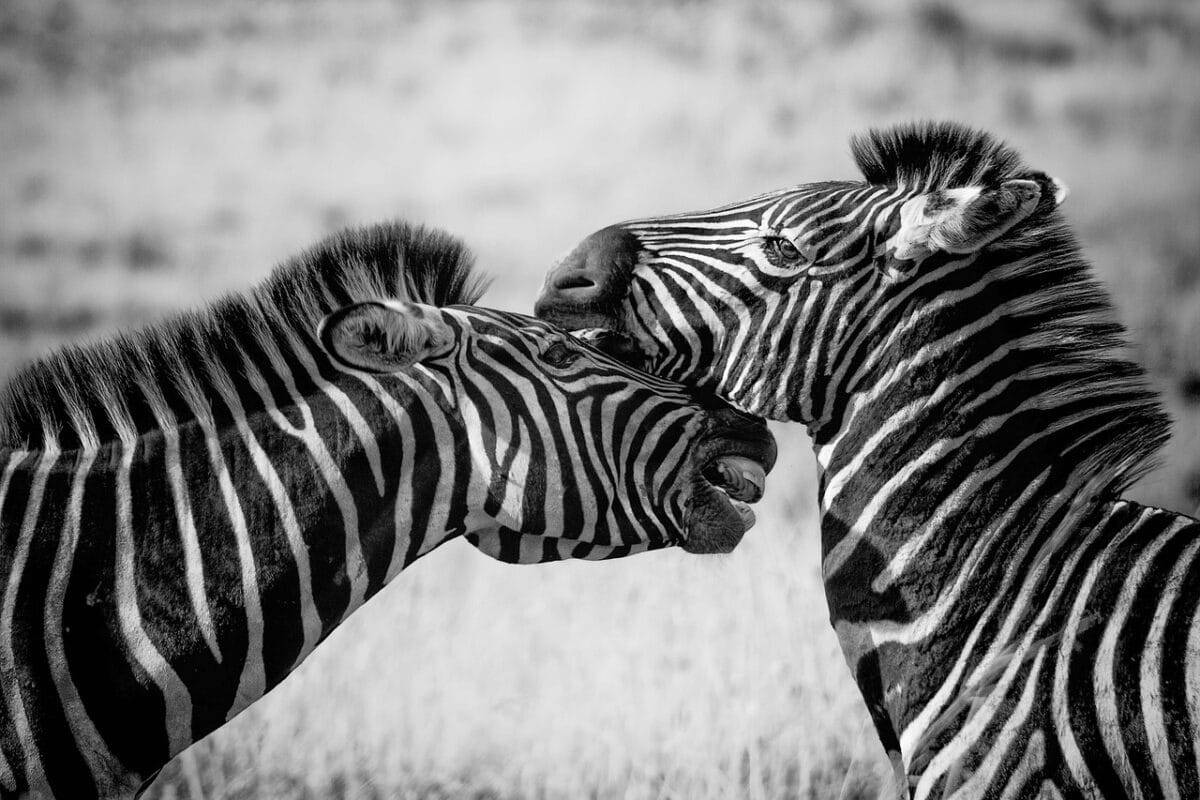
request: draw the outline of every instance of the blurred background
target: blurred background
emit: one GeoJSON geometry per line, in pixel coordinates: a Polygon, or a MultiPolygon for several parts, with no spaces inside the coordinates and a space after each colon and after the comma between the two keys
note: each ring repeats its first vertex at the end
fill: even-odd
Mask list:
{"type": "MultiPolygon", "coordinates": [[[[0,378],[55,345],[134,325],[252,284],[278,262],[342,226],[406,216],[462,235],[496,280],[484,303],[527,313],[550,263],[593,229],[633,216],[697,209],[811,179],[856,177],[846,144],[850,131],[922,117],[959,119],[997,132],[1073,190],[1065,208],[1177,422],[1162,468],[1136,487],[1139,499],[1195,513],[1200,490],[1200,2],[1024,0],[1020,2],[535,2],[158,2],[126,0],[3,0],[0,4],[0,378]]],[[[463,545],[444,547],[406,573],[329,639],[303,668],[268,698],[167,767],[149,798],[814,798],[871,796],[888,769],[827,622],[819,576],[812,461],[802,428],[776,426],[782,453],[756,528],[733,556],[704,559],[670,551],[607,564],[503,567],[463,545]]]]}

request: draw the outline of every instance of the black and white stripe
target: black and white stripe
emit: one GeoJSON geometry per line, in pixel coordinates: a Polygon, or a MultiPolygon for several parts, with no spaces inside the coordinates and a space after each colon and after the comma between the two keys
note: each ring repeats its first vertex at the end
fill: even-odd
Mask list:
{"type": "MultiPolygon", "coordinates": [[[[823,569],[833,624],[886,747],[913,798],[1200,797],[1200,525],[1192,518],[1119,499],[1122,491],[1143,472],[1166,437],[1167,422],[1140,369],[1122,353],[1123,332],[1056,207],[1066,190],[990,136],[952,124],[899,127],[854,140],[854,152],[867,180],[804,185],[709,211],[614,225],[639,247],[624,287],[604,287],[611,307],[571,307],[569,282],[549,283],[538,310],[562,325],[607,314],[608,328],[636,338],[656,374],[709,388],[755,413],[808,424],[820,467],[823,569]]],[[[582,247],[573,257],[592,266],[599,255],[582,247]]]]}
{"type": "Polygon", "coordinates": [[[0,404],[0,797],[128,797],[187,745],[218,727],[279,683],[338,624],[413,560],[459,534],[495,558],[511,562],[612,558],[680,542],[695,492],[697,440],[712,433],[719,414],[741,415],[714,405],[703,411],[689,389],[629,369],[538,320],[464,305],[419,308],[473,302],[479,292],[461,245],[438,233],[395,224],[337,236],[281,269],[260,289],[166,324],[107,343],[58,353],[14,378],[0,404]],[[321,318],[347,303],[398,299],[431,316],[452,339],[443,352],[409,368],[375,375],[338,366],[316,336],[321,318]]]}

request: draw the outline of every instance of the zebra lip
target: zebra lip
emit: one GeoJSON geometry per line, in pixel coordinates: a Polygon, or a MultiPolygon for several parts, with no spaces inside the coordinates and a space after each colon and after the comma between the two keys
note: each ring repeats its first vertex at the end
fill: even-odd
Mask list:
{"type": "Polygon", "coordinates": [[[710,483],[723,491],[732,499],[746,503],[755,503],[763,497],[766,473],[765,467],[753,459],[738,455],[726,455],[717,458],[706,466],[702,472],[705,479],[710,483]]]}
{"type": "MultiPolygon", "coordinates": [[[[730,553],[755,523],[755,515],[747,503],[756,501],[762,496],[764,479],[769,465],[773,463],[773,452],[763,452],[765,464],[750,456],[726,452],[708,461],[706,466],[694,474],[695,493],[684,523],[686,538],[679,543],[686,552],[698,554],[730,553]]],[[[733,449],[744,452],[760,452],[742,443],[733,449]]]]}

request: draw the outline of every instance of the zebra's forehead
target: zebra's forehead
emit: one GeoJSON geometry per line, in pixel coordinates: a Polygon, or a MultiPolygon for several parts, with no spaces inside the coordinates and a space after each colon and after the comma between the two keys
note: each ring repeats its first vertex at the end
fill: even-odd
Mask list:
{"type": "Polygon", "coordinates": [[[820,181],[773,191],[744,200],[704,210],[654,217],[646,217],[625,222],[621,226],[644,241],[653,241],[655,237],[679,235],[710,236],[733,235],[750,227],[766,226],[780,228],[801,223],[812,216],[840,209],[846,211],[861,209],[876,200],[899,192],[898,187],[871,184],[860,181],[820,181]]]}
{"type": "Polygon", "coordinates": [[[593,365],[591,372],[593,376],[606,375],[610,378],[621,378],[649,389],[668,400],[690,404],[694,400],[693,391],[684,384],[634,368],[596,346],[589,339],[586,331],[569,331],[553,324],[524,314],[474,306],[443,307],[445,312],[459,319],[461,324],[487,339],[503,341],[507,345],[525,343],[540,352],[551,344],[562,344],[587,353],[593,365]]]}
{"type": "Polygon", "coordinates": [[[456,318],[466,327],[493,335],[536,341],[545,341],[569,339],[569,333],[545,321],[523,314],[475,306],[444,307],[443,311],[456,318]]]}

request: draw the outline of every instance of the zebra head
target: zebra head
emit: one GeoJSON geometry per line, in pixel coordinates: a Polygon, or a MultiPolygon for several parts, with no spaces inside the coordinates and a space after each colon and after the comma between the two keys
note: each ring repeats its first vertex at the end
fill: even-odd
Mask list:
{"type": "Polygon", "coordinates": [[[875,131],[851,141],[864,180],[804,184],[707,211],[630,221],[602,229],[586,238],[550,272],[536,308],[537,315],[572,330],[595,329],[626,335],[650,372],[715,392],[748,411],[771,418],[803,421],[818,428],[843,404],[867,352],[882,353],[881,343],[921,306],[944,302],[944,293],[985,272],[975,263],[982,252],[1029,245],[1031,234],[1066,194],[1062,186],[1045,174],[1024,168],[1014,152],[987,135],[948,123],[875,131]]]}
{"type": "Polygon", "coordinates": [[[440,385],[458,450],[470,473],[465,503],[471,508],[465,537],[481,549],[500,560],[530,562],[567,557],[606,558],[677,544],[692,553],[728,552],[755,521],[747,504],[761,498],[764,478],[776,459],[774,441],[762,420],[742,413],[722,401],[632,369],[590,345],[534,318],[470,306],[438,307],[411,302],[388,300],[352,304],[333,313],[321,324],[320,341],[331,358],[345,369],[372,374],[399,393],[413,379],[440,385]]]}

